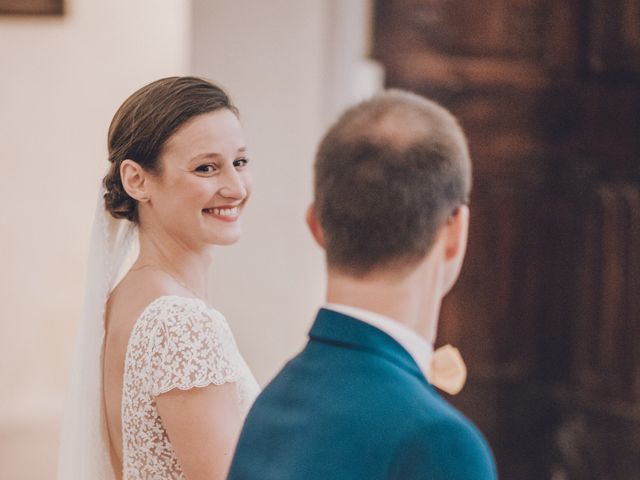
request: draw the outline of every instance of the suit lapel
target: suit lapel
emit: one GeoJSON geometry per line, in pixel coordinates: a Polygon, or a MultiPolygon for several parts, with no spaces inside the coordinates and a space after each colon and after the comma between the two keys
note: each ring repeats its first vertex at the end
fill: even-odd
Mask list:
{"type": "Polygon", "coordinates": [[[423,383],[428,384],[424,376],[416,363],[409,353],[394,339],[386,333],[379,329],[355,318],[327,309],[320,309],[315,321],[309,333],[310,339],[347,348],[370,352],[386,359],[420,379],[423,383]]]}

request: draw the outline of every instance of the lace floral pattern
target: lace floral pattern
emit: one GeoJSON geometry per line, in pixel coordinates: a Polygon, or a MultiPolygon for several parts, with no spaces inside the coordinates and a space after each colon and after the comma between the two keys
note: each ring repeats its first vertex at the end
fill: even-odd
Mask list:
{"type": "Polygon", "coordinates": [[[123,476],[125,480],[152,479],[185,479],[182,471],[156,408],[155,397],[176,388],[184,390],[213,384],[218,385],[233,381],[237,386],[238,404],[241,414],[245,415],[258,392],[258,386],[238,350],[226,319],[217,311],[208,307],[201,300],[175,296],[164,296],[155,300],[148,306],[134,325],[130,338],[125,361],[122,404],[123,456],[123,476]]]}

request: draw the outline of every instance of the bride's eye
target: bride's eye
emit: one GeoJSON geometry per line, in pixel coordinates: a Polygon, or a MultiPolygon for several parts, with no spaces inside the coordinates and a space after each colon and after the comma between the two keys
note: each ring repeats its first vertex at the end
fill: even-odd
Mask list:
{"type": "Polygon", "coordinates": [[[213,173],[217,170],[216,169],[215,165],[211,164],[206,164],[198,166],[195,170],[196,172],[205,174],[209,174],[213,173]]]}
{"type": "Polygon", "coordinates": [[[234,167],[238,168],[239,167],[241,168],[246,166],[249,162],[249,159],[247,158],[238,158],[240,159],[236,159],[233,163],[234,167]]]}

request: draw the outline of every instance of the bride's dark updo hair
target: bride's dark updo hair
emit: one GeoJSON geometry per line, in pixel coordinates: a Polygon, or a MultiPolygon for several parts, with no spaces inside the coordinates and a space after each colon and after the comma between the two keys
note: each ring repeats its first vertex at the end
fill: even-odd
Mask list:
{"type": "Polygon", "coordinates": [[[143,87],[134,93],[120,106],[111,123],[108,133],[108,149],[111,166],[103,181],[106,192],[104,196],[106,210],[115,218],[126,219],[138,223],[137,201],[128,195],[123,186],[120,174],[121,163],[127,159],[137,162],[144,170],[157,174],[161,174],[159,158],[166,142],[181,126],[194,117],[221,109],[227,109],[238,114],[229,97],[221,88],[203,79],[190,77],[171,77],[158,80],[143,87]]]}

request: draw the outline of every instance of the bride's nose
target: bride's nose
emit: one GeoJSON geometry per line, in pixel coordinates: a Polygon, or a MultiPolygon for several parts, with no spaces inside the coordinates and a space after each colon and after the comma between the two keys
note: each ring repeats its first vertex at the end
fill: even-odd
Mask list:
{"type": "Polygon", "coordinates": [[[244,199],[247,195],[247,190],[244,182],[238,171],[234,168],[229,168],[219,177],[221,181],[221,185],[218,192],[221,196],[238,200],[244,199]]]}

